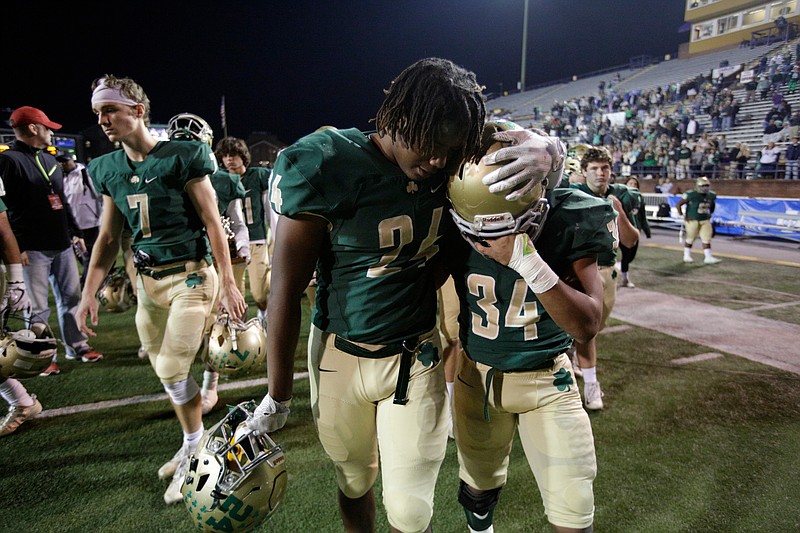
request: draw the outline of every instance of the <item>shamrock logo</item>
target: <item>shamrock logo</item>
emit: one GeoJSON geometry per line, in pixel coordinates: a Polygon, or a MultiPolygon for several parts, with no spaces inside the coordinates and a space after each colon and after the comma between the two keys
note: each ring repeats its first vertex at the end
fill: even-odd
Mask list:
{"type": "Polygon", "coordinates": [[[553,374],[554,380],[553,385],[560,391],[569,391],[571,386],[574,382],[571,373],[564,368],[560,368],[557,372],[553,374]]]}
{"type": "Polygon", "coordinates": [[[188,275],[185,282],[189,288],[195,288],[203,283],[204,279],[203,277],[196,273],[191,273],[193,274],[188,275]]]}
{"type": "Polygon", "coordinates": [[[432,343],[427,343],[421,347],[417,355],[417,359],[426,367],[436,364],[439,360],[438,350],[436,348],[432,343]]]}

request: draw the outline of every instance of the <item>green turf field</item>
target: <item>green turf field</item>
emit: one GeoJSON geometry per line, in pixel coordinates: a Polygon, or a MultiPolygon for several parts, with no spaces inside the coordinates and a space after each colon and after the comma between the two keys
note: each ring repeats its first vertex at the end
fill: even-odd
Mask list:
{"type": "MultiPolygon", "coordinates": [[[[710,348],[645,329],[633,327],[600,335],[598,342],[600,377],[606,397],[606,411],[591,414],[597,448],[598,476],[595,484],[596,530],[610,532],[723,532],[800,531],[800,504],[800,376],[730,355],[687,365],[673,365],[670,360],[708,352],[710,348]]],[[[0,532],[189,532],[195,529],[183,506],[165,507],[162,496],[168,482],[157,480],[156,469],[180,447],[181,432],[166,400],[138,402],[127,405],[29,421],[16,433],[0,440],[0,532]]],[[[731,259],[713,267],[676,264],[675,253],[643,246],[630,270],[639,288],[672,293],[790,323],[800,324],[800,269],[731,259]]],[[[122,314],[103,314],[93,345],[108,356],[101,362],[89,365],[61,361],[62,375],[27,380],[26,386],[40,398],[46,410],[164,392],[148,365],[138,359],[133,310],[122,314]]],[[[342,531],[336,507],[333,472],[316,439],[310,416],[307,379],[297,380],[292,414],[286,427],[272,436],[286,449],[290,483],[284,503],[259,531],[285,533],[342,531]]],[[[496,532],[536,532],[549,530],[534,480],[518,444],[512,454],[510,478],[494,516],[496,532]]],[[[466,532],[462,511],[456,501],[457,473],[455,446],[451,440],[438,482],[433,525],[436,532],[466,532]]],[[[225,413],[222,404],[262,397],[266,390],[260,386],[221,392],[221,405],[206,418],[207,428],[225,413]]],[[[295,361],[298,373],[305,370],[303,340],[295,361]]],[[[379,509],[377,531],[388,531],[384,514],[379,509]]],[[[263,370],[236,380],[263,377],[263,370]]],[[[200,381],[203,367],[198,363],[193,371],[200,381]]],[[[742,311],[742,327],[747,327],[747,314],[742,311]]]]}

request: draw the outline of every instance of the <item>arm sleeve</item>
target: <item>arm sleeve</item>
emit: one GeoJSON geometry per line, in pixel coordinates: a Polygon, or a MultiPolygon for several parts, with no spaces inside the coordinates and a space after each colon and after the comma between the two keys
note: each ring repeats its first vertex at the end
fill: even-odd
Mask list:
{"type": "Polygon", "coordinates": [[[231,228],[233,232],[237,250],[249,246],[249,234],[244,219],[242,204],[242,200],[237,198],[229,203],[225,213],[231,219],[231,228]]]}

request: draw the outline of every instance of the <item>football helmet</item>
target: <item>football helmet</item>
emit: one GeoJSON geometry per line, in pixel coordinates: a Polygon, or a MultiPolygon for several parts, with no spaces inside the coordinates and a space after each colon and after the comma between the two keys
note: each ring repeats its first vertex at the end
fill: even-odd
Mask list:
{"type": "Polygon", "coordinates": [[[124,267],[117,267],[111,271],[102,284],[96,295],[97,299],[106,311],[114,313],[124,312],[137,303],[136,299],[130,279],[125,271],[124,267]]]}
{"type": "Polygon", "coordinates": [[[708,192],[710,185],[710,181],[705,177],[701,177],[696,180],[695,188],[699,192],[708,192]]]}
{"type": "Polygon", "coordinates": [[[220,313],[212,326],[208,342],[206,361],[218,372],[222,374],[233,374],[247,371],[260,364],[266,359],[266,334],[260,320],[254,317],[246,323],[233,319],[226,313],[220,313]]]}
{"type": "Polygon", "coordinates": [[[496,169],[501,165],[485,165],[480,162],[483,156],[509,145],[492,139],[492,133],[521,127],[509,121],[493,121],[486,124],[484,128],[482,147],[477,163],[464,162],[455,174],[449,178],[448,193],[452,208],[450,212],[459,230],[469,238],[475,239],[495,238],[514,233],[527,232],[534,241],[544,222],[549,206],[544,196],[548,190],[556,185],[545,180],[538,184],[529,193],[514,201],[505,200],[506,193],[490,193],[487,185],[482,184],[482,177],[496,169]]]}
{"type": "Polygon", "coordinates": [[[0,375],[4,378],[24,379],[37,376],[49,366],[57,350],[57,341],[47,324],[40,320],[32,322],[6,307],[0,315],[0,375]],[[20,329],[13,331],[8,322],[19,322],[20,329]]]}
{"type": "Polygon", "coordinates": [[[205,120],[195,114],[187,113],[181,113],[172,117],[168,122],[167,133],[171,140],[188,140],[204,142],[210,146],[213,144],[213,130],[205,120]]]}
{"type": "Polygon", "coordinates": [[[285,466],[284,450],[267,435],[255,435],[244,423],[256,408],[255,401],[238,404],[218,423],[204,433],[194,453],[190,458],[188,471],[181,488],[184,503],[195,523],[201,531],[236,533],[250,531],[271,516],[284,497],[288,478],[285,466]]]}
{"type": "Polygon", "coordinates": [[[574,174],[581,174],[581,167],[580,160],[577,158],[572,156],[568,156],[565,158],[564,171],[564,176],[568,179],[574,174]]]}
{"type": "Polygon", "coordinates": [[[574,146],[570,147],[567,152],[567,155],[576,159],[580,162],[580,161],[587,150],[592,146],[584,143],[579,143],[574,146]]]}

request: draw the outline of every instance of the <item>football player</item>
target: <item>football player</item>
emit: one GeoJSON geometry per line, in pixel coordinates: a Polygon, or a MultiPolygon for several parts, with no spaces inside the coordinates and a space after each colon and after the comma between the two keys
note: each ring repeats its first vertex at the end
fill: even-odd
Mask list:
{"type": "Polygon", "coordinates": [[[180,487],[188,467],[188,458],[203,434],[200,390],[189,370],[201,344],[207,321],[217,302],[232,315],[238,316],[245,312],[245,302],[235,283],[226,236],[222,228],[209,176],[217,170],[216,158],[207,144],[193,141],[175,142],[157,141],[148,130],[150,102],[142,87],[130,79],[107,76],[93,82],[91,104],[99,124],[110,141],[121,143],[122,149],[92,160],[89,166],[90,175],[104,200],[100,232],[91,260],[78,312],[78,320],[86,334],[95,335],[86,324],[87,315],[93,326],[98,323],[98,303],[94,295],[117,256],[124,219],[132,228],[134,260],[138,273],[136,325],[140,340],[157,375],[169,396],[183,432],[183,444],[174,457],[161,470],[175,470],[163,500],[169,504],[181,501],[180,487]],[[217,270],[210,263],[212,252],[217,270]]]}
{"type": "Polygon", "coordinates": [[[548,519],[555,531],[591,531],[594,511],[593,492],[596,464],[591,425],[577,389],[567,351],[574,338],[586,342],[596,334],[600,326],[603,287],[597,268],[597,256],[612,251],[616,237],[616,216],[609,203],[571,188],[557,188],[565,160],[560,140],[506,123],[488,124],[487,128],[502,127],[506,139],[532,139],[539,147],[536,188],[513,202],[489,192],[481,179],[497,166],[466,164],[448,183],[452,216],[465,238],[450,256],[456,288],[461,301],[460,324],[462,350],[454,397],[455,436],[458,450],[460,483],[458,499],[464,508],[470,532],[493,532],[493,511],[506,478],[514,432],[518,433],[541,494],[548,519]]]}
{"type": "MultiPolygon", "coordinates": [[[[5,272],[0,271],[0,312],[4,312],[7,307],[14,311],[30,312],[31,304],[22,272],[21,256],[18,244],[11,228],[6,210],[5,204],[0,198],[0,254],[5,265],[5,272]]],[[[16,379],[0,376],[0,395],[9,405],[8,413],[0,420],[0,437],[8,435],[16,431],[21,424],[39,414],[42,410],[42,406],[35,394],[29,394],[25,387],[16,379]]]]}
{"type": "MultiPolygon", "coordinates": [[[[242,204],[245,197],[245,190],[238,175],[218,169],[211,177],[211,183],[215,193],[217,205],[226,234],[234,275],[237,280],[243,277],[246,266],[250,259],[249,235],[244,219],[242,204]]],[[[199,116],[189,113],[181,113],[171,118],[168,124],[167,132],[171,140],[184,140],[204,142],[211,147],[213,143],[213,131],[206,121],[199,116]]],[[[207,364],[204,371],[201,392],[202,414],[208,414],[218,402],[217,388],[219,375],[212,366],[207,364]]],[[[239,286],[241,293],[245,287],[239,286]]],[[[213,322],[213,317],[209,320],[213,322]]]]}
{"type": "Polygon", "coordinates": [[[704,264],[715,264],[722,261],[711,254],[711,242],[713,235],[713,227],[711,221],[711,217],[715,209],[716,193],[710,190],[710,181],[705,177],[700,177],[696,182],[695,190],[686,191],[676,205],[676,209],[684,218],[685,237],[683,262],[688,263],[693,262],[691,251],[695,239],[699,236],[703,246],[704,264]],[[687,206],[684,214],[683,205],[687,206]]]}
{"type": "MultiPolygon", "coordinates": [[[[346,531],[374,531],[375,501],[372,489],[380,461],[383,478],[383,501],[392,531],[430,531],[435,480],[447,446],[447,415],[439,336],[435,334],[437,281],[433,270],[447,220],[446,168],[474,158],[479,151],[485,113],[482,91],[473,74],[445,59],[427,58],[410,65],[392,83],[376,116],[377,132],[327,129],[308,135],[280,153],[271,177],[270,198],[273,209],[281,215],[277,226],[268,325],[268,364],[269,392],[247,424],[258,432],[275,431],[285,424],[291,401],[293,363],[301,319],[300,299],[316,266],[317,288],[308,350],[313,415],[322,444],[335,466],[340,511],[346,531]]],[[[493,187],[502,190],[519,184],[526,189],[527,174],[514,165],[526,155],[523,147],[493,187]]]]}
{"type": "MultiPolygon", "coordinates": [[[[620,242],[629,248],[634,246],[639,240],[639,231],[634,225],[640,202],[638,191],[621,184],[610,184],[612,157],[604,147],[591,147],[585,151],[581,159],[581,168],[586,179],[586,183],[572,183],[572,187],[594,196],[610,200],[619,216],[617,220],[620,242]]],[[[575,346],[578,360],[584,382],[584,400],[588,410],[601,410],[604,406],[602,393],[596,372],[596,342],[593,338],[586,343],[576,339],[575,346]]],[[[616,250],[609,250],[598,256],[598,266],[603,283],[603,309],[601,328],[604,327],[614,305],[616,297],[616,250]]]]}
{"type": "MultiPolygon", "coordinates": [[[[269,213],[268,199],[269,177],[269,170],[261,167],[249,167],[251,155],[246,144],[241,138],[225,137],[219,141],[215,150],[216,157],[225,167],[228,172],[238,175],[245,190],[244,207],[244,215],[249,237],[251,259],[247,265],[247,270],[251,293],[258,309],[258,318],[264,323],[266,319],[266,313],[268,298],[268,284],[270,265],[267,241],[267,228],[269,213]]],[[[239,290],[244,294],[245,286],[244,269],[236,271],[239,290]]]]}

